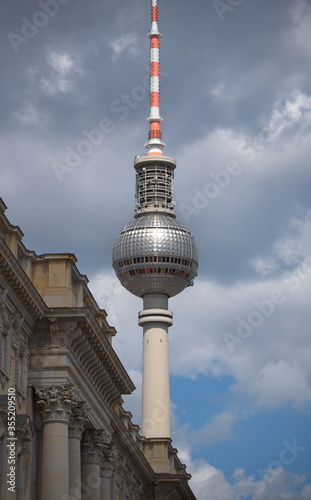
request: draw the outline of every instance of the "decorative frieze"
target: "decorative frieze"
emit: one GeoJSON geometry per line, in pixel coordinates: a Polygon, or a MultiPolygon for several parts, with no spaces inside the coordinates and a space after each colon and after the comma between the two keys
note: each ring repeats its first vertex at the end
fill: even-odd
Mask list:
{"type": "Polygon", "coordinates": [[[58,420],[62,419],[69,421],[72,411],[77,405],[77,401],[74,389],[70,386],[66,386],[50,385],[52,386],[47,386],[41,389],[36,389],[37,406],[43,420],[49,420],[53,419],[58,420]]]}

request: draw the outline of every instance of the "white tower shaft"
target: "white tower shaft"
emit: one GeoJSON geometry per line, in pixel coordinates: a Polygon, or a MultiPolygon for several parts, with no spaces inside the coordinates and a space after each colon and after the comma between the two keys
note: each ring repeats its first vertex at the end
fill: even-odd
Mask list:
{"type": "Polygon", "coordinates": [[[150,295],[144,296],[144,310],[139,313],[139,325],[143,327],[143,369],[142,392],[142,434],[148,438],[169,438],[171,434],[170,431],[170,402],[169,379],[169,360],[168,337],[168,327],[172,325],[172,313],[167,309],[168,305],[168,296],[160,294],[150,295]]]}

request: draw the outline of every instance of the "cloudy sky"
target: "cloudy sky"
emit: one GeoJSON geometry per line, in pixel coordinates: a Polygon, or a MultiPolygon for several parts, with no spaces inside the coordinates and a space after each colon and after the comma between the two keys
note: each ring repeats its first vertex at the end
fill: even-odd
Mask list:
{"type": "MultiPolygon", "coordinates": [[[[194,286],[169,302],[175,318],[170,334],[171,388],[174,442],[193,477],[191,484],[198,500],[311,500],[311,446],[310,423],[311,380],[310,310],[311,282],[311,172],[310,168],[311,132],[311,0],[178,0],[160,0],[161,53],[163,134],[167,147],[164,153],[177,159],[175,190],[178,218],[194,233],[200,253],[200,269],[194,286]]],[[[119,286],[111,269],[111,251],[118,232],[132,219],[134,204],[133,156],[143,154],[147,135],[148,95],[148,60],[149,0],[25,0],[1,1],[1,176],[0,195],[8,206],[7,215],[12,223],[22,227],[25,245],[39,253],[75,252],[80,271],[88,275],[93,294],[119,332],[114,340],[115,349],[134,380],[138,390],[124,402],[138,423],[140,418],[141,334],[136,315],[143,305],[119,286]]]]}

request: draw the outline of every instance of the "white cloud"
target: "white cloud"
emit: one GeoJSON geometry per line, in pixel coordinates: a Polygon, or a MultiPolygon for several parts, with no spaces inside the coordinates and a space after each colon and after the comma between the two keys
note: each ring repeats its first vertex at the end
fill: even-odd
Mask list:
{"type": "Polygon", "coordinates": [[[277,102],[274,107],[269,121],[264,132],[267,136],[267,141],[274,141],[282,136],[286,132],[295,132],[294,127],[299,126],[300,130],[310,126],[311,122],[311,96],[305,94],[295,89],[290,95],[286,97],[285,102],[277,102]]]}
{"type": "Polygon", "coordinates": [[[137,38],[135,33],[127,33],[119,37],[114,39],[109,42],[109,47],[113,50],[112,60],[116,60],[120,57],[123,52],[127,53],[130,55],[135,55],[139,53],[137,43],[137,38]]]}
{"type": "Polygon", "coordinates": [[[290,401],[297,408],[302,407],[311,402],[311,386],[308,381],[307,375],[298,362],[294,360],[290,363],[282,359],[275,362],[273,361],[268,362],[257,374],[252,387],[253,392],[256,400],[256,404],[261,407],[277,408],[290,401]]]}
{"type": "Polygon", "coordinates": [[[225,90],[225,86],[223,82],[220,82],[210,90],[210,95],[216,98],[217,98],[223,95],[225,90]]]}
{"type": "Polygon", "coordinates": [[[237,468],[233,473],[231,480],[227,479],[222,471],[214,467],[204,460],[192,460],[189,450],[185,449],[180,449],[179,454],[187,463],[187,469],[192,475],[190,485],[197,499],[198,500],[291,500],[310,500],[311,484],[306,482],[308,478],[303,475],[294,474],[284,469],[278,457],[274,462],[281,465],[272,467],[267,466],[266,470],[254,471],[254,475],[247,475],[243,469],[237,468]]]}
{"type": "Polygon", "coordinates": [[[35,83],[39,81],[41,90],[45,93],[49,95],[66,94],[73,90],[77,76],[81,76],[83,72],[80,61],[77,56],[64,52],[57,52],[50,48],[48,48],[46,52],[46,68],[40,68],[36,66],[33,66],[28,69],[28,74],[33,82],[35,83]]]}
{"type": "Polygon", "coordinates": [[[43,115],[33,103],[27,102],[29,103],[24,103],[20,110],[16,111],[15,114],[16,119],[23,125],[36,125],[40,123],[42,124],[45,120],[43,115]]]}
{"type": "Polygon", "coordinates": [[[257,256],[249,261],[249,265],[261,276],[268,276],[285,266],[290,266],[292,275],[295,271],[300,272],[306,271],[307,275],[311,264],[311,256],[310,252],[311,244],[311,212],[307,211],[305,215],[301,218],[294,217],[289,219],[286,230],[284,235],[278,238],[271,246],[270,254],[257,256]]]}
{"type": "Polygon", "coordinates": [[[209,418],[207,422],[200,428],[196,430],[191,430],[187,423],[177,428],[173,431],[174,441],[178,442],[178,448],[185,450],[190,449],[189,445],[197,447],[202,447],[211,446],[216,443],[226,441],[234,437],[234,426],[239,419],[243,418],[241,413],[233,410],[224,410],[224,411],[209,418]]]}
{"type": "Polygon", "coordinates": [[[237,419],[237,413],[234,411],[230,411],[226,410],[221,413],[213,416],[209,420],[206,424],[197,431],[194,432],[191,441],[196,444],[205,443],[203,444],[211,445],[217,442],[224,441],[233,438],[233,427],[237,419]]]}
{"type": "Polygon", "coordinates": [[[311,402],[311,369],[308,359],[311,350],[309,337],[310,311],[308,302],[311,292],[310,244],[311,222],[310,214],[308,213],[300,219],[289,219],[283,236],[272,243],[272,255],[261,259],[260,268],[261,273],[258,280],[226,286],[217,285],[206,280],[198,279],[193,289],[187,290],[176,299],[175,322],[171,334],[171,348],[175,356],[170,360],[173,373],[195,378],[198,373],[215,376],[231,375],[236,381],[232,389],[234,397],[245,394],[251,406],[279,408],[288,403],[297,409],[311,402]],[[272,278],[268,274],[269,269],[277,269],[279,262],[292,263],[291,270],[285,274],[279,273],[272,278]],[[191,293],[191,316],[187,306],[191,293]],[[191,337],[188,333],[189,327],[194,333],[191,337]]]}
{"type": "Polygon", "coordinates": [[[311,211],[308,211],[305,215],[303,219],[293,218],[290,222],[290,234],[277,241],[274,246],[277,254],[286,264],[299,264],[305,259],[311,257],[310,253],[311,243],[311,211]]]}
{"type": "Polygon", "coordinates": [[[274,272],[278,267],[277,262],[271,257],[266,257],[258,256],[249,261],[249,265],[260,275],[263,276],[267,276],[267,277],[271,275],[271,272],[274,272]]]}
{"type": "Polygon", "coordinates": [[[192,474],[192,479],[190,484],[197,499],[198,500],[220,500],[234,500],[234,494],[233,489],[226,479],[222,471],[220,471],[203,460],[196,461],[192,463],[188,460],[187,464],[189,472],[192,474]]]}

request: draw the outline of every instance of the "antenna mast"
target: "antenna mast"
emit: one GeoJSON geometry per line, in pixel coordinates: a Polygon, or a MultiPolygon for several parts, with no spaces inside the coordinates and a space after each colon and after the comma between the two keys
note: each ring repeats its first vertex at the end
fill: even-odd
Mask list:
{"type": "Polygon", "coordinates": [[[162,151],[166,144],[162,141],[161,126],[162,118],[160,115],[160,41],[161,33],[158,28],[158,0],[151,0],[151,29],[148,34],[150,41],[150,115],[147,119],[149,122],[149,130],[148,141],[144,146],[149,150],[147,155],[163,155],[162,151]]]}

